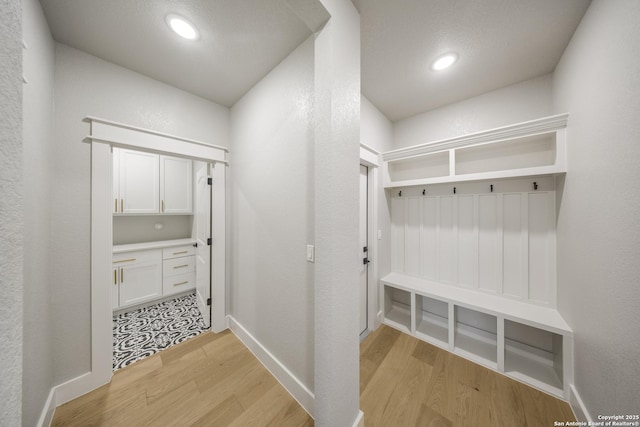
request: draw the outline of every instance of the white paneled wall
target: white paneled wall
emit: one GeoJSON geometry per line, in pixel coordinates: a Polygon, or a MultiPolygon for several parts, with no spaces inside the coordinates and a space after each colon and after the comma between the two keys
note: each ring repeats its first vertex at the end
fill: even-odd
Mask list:
{"type": "Polygon", "coordinates": [[[391,190],[392,244],[392,271],[442,283],[475,289],[533,303],[555,307],[555,183],[553,177],[543,177],[480,183],[446,184],[423,187],[415,187],[391,190]]]}

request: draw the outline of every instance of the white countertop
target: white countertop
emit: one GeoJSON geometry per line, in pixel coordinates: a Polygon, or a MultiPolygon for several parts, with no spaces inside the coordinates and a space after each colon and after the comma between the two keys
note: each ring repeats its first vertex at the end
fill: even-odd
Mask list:
{"type": "Polygon", "coordinates": [[[143,250],[160,249],[178,246],[189,245],[195,244],[196,240],[190,238],[186,239],[169,240],[141,243],[119,245],[113,245],[113,254],[118,254],[123,253],[143,250]]]}

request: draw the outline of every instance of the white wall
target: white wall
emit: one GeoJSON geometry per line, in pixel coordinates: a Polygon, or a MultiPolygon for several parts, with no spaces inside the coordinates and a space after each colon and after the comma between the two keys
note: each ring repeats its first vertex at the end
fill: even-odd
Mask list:
{"type": "Polygon", "coordinates": [[[394,127],[394,148],[398,148],[415,145],[526,121],[552,115],[552,79],[550,75],[540,77],[529,80],[490,92],[395,122],[394,127]]]}
{"type": "Polygon", "coordinates": [[[23,5],[23,38],[28,48],[24,52],[24,74],[29,84],[24,85],[23,125],[24,147],[24,183],[25,187],[24,210],[25,231],[24,235],[24,335],[23,374],[23,425],[30,426],[36,425],[52,385],[53,377],[53,361],[51,293],[51,217],[50,210],[53,170],[51,159],[53,155],[53,141],[51,137],[53,126],[53,111],[54,59],[55,45],[39,2],[35,0],[24,0],[23,5]]]}
{"type": "Polygon", "coordinates": [[[22,80],[22,49],[21,45],[22,23],[21,0],[0,0],[0,73],[0,196],[0,269],[2,273],[0,299],[0,340],[2,347],[0,354],[0,366],[2,366],[2,378],[0,382],[0,425],[13,426],[21,425],[22,376],[23,288],[23,216],[24,212],[23,187],[22,80]]]}
{"type": "Polygon", "coordinates": [[[232,228],[229,234],[231,241],[231,315],[282,363],[309,389],[313,391],[313,265],[306,261],[306,243],[313,243],[313,136],[311,123],[313,107],[313,38],[309,38],[234,105],[231,110],[231,208],[232,228]]]}
{"type": "Polygon", "coordinates": [[[640,377],[640,317],[637,310],[640,305],[640,166],[640,55],[640,2],[633,0],[594,0],[573,37],[554,74],[554,107],[557,112],[569,111],[568,138],[568,170],[559,207],[558,228],[558,270],[559,308],[575,332],[575,385],[591,416],[618,414],[637,414],[640,407],[638,384],[640,377]]]}
{"type": "Polygon", "coordinates": [[[224,146],[228,146],[228,109],[62,44],[56,44],[54,152],[54,187],[52,192],[53,238],[53,308],[55,329],[53,333],[55,384],[74,378],[90,370],[90,285],[90,146],[82,141],[89,133],[89,125],[81,121],[86,114],[224,146]]]}
{"type": "MultiPolygon", "coordinates": [[[[360,138],[362,142],[382,153],[391,150],[393,145],[393,127],[391,121],[372,104],[366,97],[361,95],[360,138]]],[[[384,190],[382,170],[379,167],[378,198],[378,228],[382,234],[382,239],[378,241],[378,255],[377,260],[378,274],[379,278],[383,277],[390,272],[391,247],[390,226],[390,198],[387,198],[387,191],[384,190]]],[[[382,309],[382,300],[376,296],[377,312],[382,309]]]]}

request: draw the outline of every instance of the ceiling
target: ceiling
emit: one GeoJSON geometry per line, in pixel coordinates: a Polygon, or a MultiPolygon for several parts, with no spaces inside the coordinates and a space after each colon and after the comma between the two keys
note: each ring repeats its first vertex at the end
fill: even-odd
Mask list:
{"type": "Polygon", "coordinates": [[[44,12],[55,40],[220,104],[230,107],[311,34],[308,28],[282,1],[276,0],[65,0],[41,0],[44,12]],[[164,18],[171,13],[180,14],[196,26],[200,33],[200,41],[184,40],[169,30],[164,18]]]}
{"type": "MultiPolygon", "coordinates": [[[[394,121],[502,87],[552,72],[591,0],[352,0],[361,14],[362,52],[362,91],[387,117],[394,121]],[[452,68],[439,72],[430,71],[430,63],[435,57],[448,51],[458,52],[459,60],[452,68]]],[[[281,0],[40,0],[55,40],[220,104],[230,107],[312,33],[281,0]],[[182,39],[167,29],[165,16],[176,12],[191,21],[199,30],[202,39],[195,42],[182,39]]]]}
{"type": "Polygon", "coordinates": [[[553,71],[591,0],[351,0],[361,14],[362,74],[362,93],[390,119],[394,121],[493,90],[549,73],[553,71]],[[431,62],[440,55],[453,50],[459,55],[458,63],[446,70],[435,72],[430,69],[431,62]]]}

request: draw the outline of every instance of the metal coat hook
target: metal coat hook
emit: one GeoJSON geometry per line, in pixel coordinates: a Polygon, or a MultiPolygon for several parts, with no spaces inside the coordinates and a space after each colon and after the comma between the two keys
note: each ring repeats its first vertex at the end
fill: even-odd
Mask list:
{"type": "Polygon", "coordinates": [[[426,193],[426,189],[423,189],[422,192],[423,197],[426,193]]]}
{"type": "Polygon", "coordinates": [[[533,186],[534,190],[538,190],[538,186],[537,182],[533,182],[533,186]]]}
{"type": "Polygon", "coordinates": [[[403,196],[402,195],[402,191],[400,190],[398,194],[399,197],[403,196]]]}
{"type": "Polygon", "coordinates": [[[453,194],[456,194],[456,187],[453,187],[453,194]]]}
{"type": "Polygon", "coordinates": [[[494,190],[493,184],[491,184],[490,187],[490,192],[493,192],[494,190]]]}

